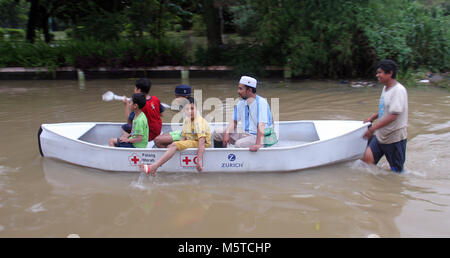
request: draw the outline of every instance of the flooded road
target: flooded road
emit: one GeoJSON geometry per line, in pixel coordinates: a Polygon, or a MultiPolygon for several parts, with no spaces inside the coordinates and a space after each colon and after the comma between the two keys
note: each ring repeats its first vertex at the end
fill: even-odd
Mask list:
{"type": "MultiPolygon", "coordinates": [[[[384,157],[377,167],[367,166],[357,161],[287,173],[208,174],[204,173],[162,173],[154,177],[146,177],[137,173],[107,172],[78,166],[40,157],[37,144],[37,132],[41,123],[79,122],[99,121],[104,122],[125,122],[123,104],[119,102],[101,102],[101,95],[110,89],[120,96],[132,94],[134,79],[92,80],[81,86],[75,81],[0,81],[0,130],[3,135],[0,150],[0,237],[65,237],[72,233],[84,237],[367,237],[370,233],[384,237],[450,237],[450,95],[447,90],[434,88],[408,88],[409,100],[409,113],[406,173],[399,175],[391,173],[384,157]]],[[[266,98],[279,98],[279,120],[306,120],[339,119],[362,120],[377,110],[381,86],[370,88],[353,88],[331,81],[307,81],[286,83],[275,80],[262,80],[258,86],[258,94],[266,98]]],[[[236,98],[236,77],[229,80],[213,79],[192,79],[188,81],[194,90],[202,90],[203,99],[214,97],[221,99],[236,98]]],[[[181,82],[177,79],[153,79],[151,93],[167,103],[172,101],[174,87],[181,82]]],[[[170,122],[174,112],[168,110],[163,118],[163,122],[170,122]]]]}

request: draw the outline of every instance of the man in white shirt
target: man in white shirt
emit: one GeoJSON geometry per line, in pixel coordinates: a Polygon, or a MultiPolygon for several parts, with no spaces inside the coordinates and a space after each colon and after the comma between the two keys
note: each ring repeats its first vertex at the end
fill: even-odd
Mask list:
{"type": "Polygon", "coordinates": [[[370,164],[377,164],[384,154],[390,166],[393,171],[399,173],[403,172],[403,167],[405,162],[406,156],[407,126],[408,116],[408,98],[406,89],[403,85],[396,81],[397,64],[391,60],[383,60],[378,64],[377,75],[378,81],[384,85],[379,103],[379,111],[363,121],[365,122],[372,122],[379,117],[379,121],[368,128],[363,137],[369,139],[369,143],[362,160],[370,164]]]}
{"type": "Polygon", "coordinates": [[[239,148],[248,148],[252,151],[258,151],[263,145],[263,141],[265,128],[272,127],[273,121],[271,111],[268,103],[266,99],[259,96],[256,93],[257,80],[248,76],[242,76],[238,85],[238,93],[241,100],[235,105],[233,116],[233,121],[230,122],[225,130],[219,130],[222,128],[217,128],[214,133],[214,142],[222,142],[222,146],[225,147],[230,143],[239,148]]]}

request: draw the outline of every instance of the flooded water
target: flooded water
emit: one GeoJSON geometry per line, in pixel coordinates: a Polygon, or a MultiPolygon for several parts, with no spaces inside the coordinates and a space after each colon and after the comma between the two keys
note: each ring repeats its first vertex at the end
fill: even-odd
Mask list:
{"type": "MultiPolygon", "coordinates": [[[[76,81],[0,81],[0,130],[3,137],[0,147],[0,237],[63,237],[74,234],[84,237],[366,237],[372,233],[384,237],[450,237],[450,96],[447,90],[432,88],[409,88],[409,116],[406,173],[400,175],[390,172],[384,157],[377,167],[364,165],[359,160],[295,172],[230,174],[224,173],[162,173],[152,178],[137,173],[107,172],[78,166],[40,157],[37,144],[37,132],[40,124],[84,121],[125,122],[123,104],[119,102],[101,102],[101,95],[109,89],[120,95],[131,95],[134,80],[130,79],[116,80],[93,80],[80,87],[76,81]]],[[[355,88],[329,81],[309,81],[286,83],[275,80],[262,80],[258,89],[259,94],[267,98],[279,98],[281,120],[351,119],[361,121],[376,111],[381,88],[355,88]]],[[[203,98],[216,97],[222,100],[237,97],[236,88],[237,77],[230,80],[210,79],[190,79],[193,89],[202,89],[203,98]]],[[[154,79],[151,93],[167,103],[172,101],[174,87],[181,82],[176,79],[154,79]]],[[[162,120],[169,123],[174,112],[168,111],[162,120]]]]}

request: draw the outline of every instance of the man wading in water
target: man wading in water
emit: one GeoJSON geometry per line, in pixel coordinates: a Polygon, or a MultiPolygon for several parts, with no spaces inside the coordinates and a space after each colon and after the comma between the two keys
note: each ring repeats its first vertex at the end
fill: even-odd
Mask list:
{"type": "Polygon", "coordinates": [[[396,80],[397,64],[391,60],[382,60],[378,65],[376,76],[379,82],[384,85],[379,103],[379,111],[363,121],[365,122],[372,122],[379,117],[379,121],[368,128],[363,137],[370,140],[362,160],[367,163],[372,164],[377,164],[384,154],[390,166],[393,171],[399,173],[403,172],[406,154],[407,131],[408,111],[408,98],[406,88],[396,80]]]}

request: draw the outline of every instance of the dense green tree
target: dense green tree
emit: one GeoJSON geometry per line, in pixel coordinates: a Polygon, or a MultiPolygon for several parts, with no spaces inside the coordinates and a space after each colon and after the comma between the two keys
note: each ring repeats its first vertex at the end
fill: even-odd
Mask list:
{"type": "Polygon", "coordinates": [[[403,69],[424,67],[441,69],[442,70],[449,69],[450,49],[450,21],[449,16],[444,14],[445,11],[440,4],[429,5],[425,6],[418,1],[406,0],[389,1],[385,0],[379,0],[377,1],[371,1],[366,8],[361,9],[358,21],[371,44],[377,54],[378,59],[389,58],[396,59],[403,69]],[[395,15],[391,15],[394,11],[395,15]]]}
{"type": "Polygon", "coordinates": [[[410,0],[399,0],[355,1],[343,0],[321,1],[271,0],[242,0],[233,8],[239,29],[254,38],[257,43],[273,50],[274,58],[278,58],[282,63],[291,67],[295,75],[329,77],[343,77],[366,76],[373,74],[374,63],[383,58],[391,58],[396,60],[404,70],[411,68],[417,68],[422,65],[442,70],[449,69],[449,17],[441,3],[425,6],[418,1],[410,0]]]}
{"type": "Polygon", "coordinates": [[[0,0],[0,27],[9,28],[24,28],[28,19],[29,2],[23,0],[0,0]]]}
{"type": "MultiPolygon", "coordinates": [[[[261,72],[266,65],[289,66],[295,75],[306,77],[325,77],[332,78],[372,76],[376,61],[385,58],[394,59],[400,64],[402,71],[421,69],[448,71],[450,64],[450,21],[449,16],[450,4],[444,0],[328,0],[324,1],[310,0],[140,0],[0,0],[0,6],[12,14],[10,19],[3,13],[0,17],[0,21],[9,26],[16,26],[20,16],[26,6],[28,15],[26,37],[29,42],[35,42],[35,31],[41,29],[47,43],[52,39],[49,30],[49,18],[55,19],[70,28],[69,36],[75,39],[90,40],[94,42],[105,42],[121,40],[125,35],[133,37],[135,44],[148,38],[155,39],[157,43],[165,39],[165,32],[175,27],[189,29],[193,22],[205,27],[208,49],[199,48],[195,55],[194,63],[209,65],[220,64],[231,65],[243,71],[261,72]],[[236,30],[241,37],[237,42],[224,45],[222,35],[225,27],[230,31],[236,30]]],[[[125,44],[121,44],[112,44],[119,47],[125,44]]]]}

